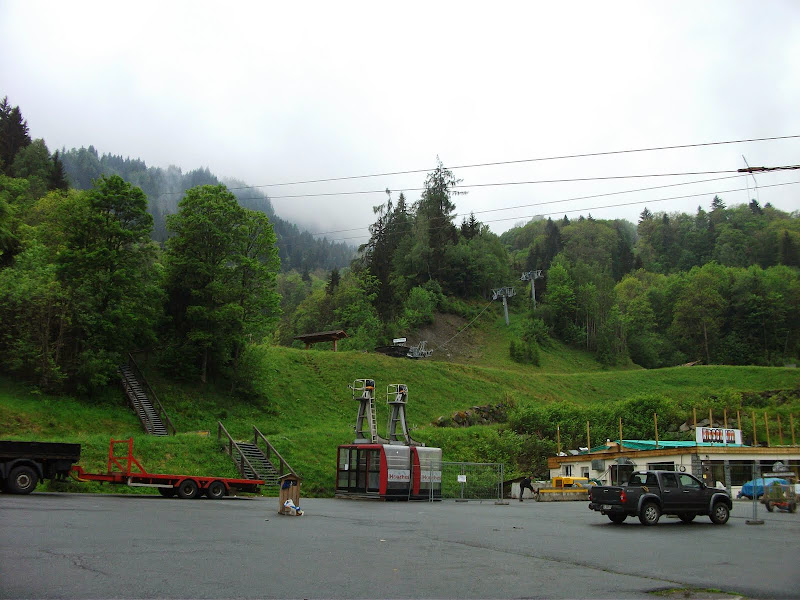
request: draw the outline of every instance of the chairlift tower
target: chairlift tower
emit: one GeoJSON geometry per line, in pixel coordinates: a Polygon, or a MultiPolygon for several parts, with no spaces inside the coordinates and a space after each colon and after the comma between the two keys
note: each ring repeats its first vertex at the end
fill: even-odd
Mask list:
{"type": "Polygon", "coordinates": [[[502,297],[504,310],[505,322],[508,327],[509,321],[507,305],[507,298],[513,297],[515,294],[515,289],[512,287],[503,287],[501,288],[492,290],[493,296],[493,301],[501,297],[502,297]]]}
{"type": "Polygon", "coordinates": [[[352,385],[348,386],[353,392],[353,399],[360,402],[355,429],[355,444],[380,443],[387,442],[377,434],[376,412],[374,398],[375,381],[371,379],[359,379],[354,381],[352,385]]]}
{"type": "Polygon", "coordinates": [[[526,272],[522,273],[521,278],[522,281],[531,281],[531,295],[533,303],[534,309],[536,309],[535,284],[535,280],[543,278],[543,270],[533,270],[526,272]]]}
{"type": "Polygon", "coordinates": [[[387,387],[387,403],[391,408],[390,414],[387,427],[388,433],[388,443],[394,445],[423,446],[425,445],[412,439],[409,434],[405,409],[408,398],[408,387],[404,384],[392,384],[387,387]],[[398,436],[397,427],[400,424],[402,440],[398,436]]]}

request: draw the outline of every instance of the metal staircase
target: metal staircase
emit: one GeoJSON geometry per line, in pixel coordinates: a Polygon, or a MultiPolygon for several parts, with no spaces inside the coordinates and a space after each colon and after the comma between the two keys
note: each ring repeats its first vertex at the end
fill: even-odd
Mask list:
{"type": "Polygon", "coordinates": [[[150,435],[165,436],[175,433],[175,429],[154,393],[131,356],[129,354],[129,363],[120,366],[118,370],[125,395],[129,403],[139,418],[145,431],[150,435]]]}
{"type": "Polygon", "coordinates": [[[239,453],[248,459],[243,462],[244,468],[244,476],[248,479],[259,479],[265,481],[265,486],[277,486],[280,475],[275,467],[269,461],[264,453],[257,445],[247,442],[237,442],[237,446],[239,453]]]}
{"type": "Polygon", "coordinates": [[[253,427],[253,442],[237,441],[233,439],[221,422],[218,422],[218,438],[224,449],[234,461],[241,476],[246,479],[252,479],[263,480],[266,487],[277,487],[281,476],[291,473],[297,475],[289,465],[257,428],[253,427]]]}

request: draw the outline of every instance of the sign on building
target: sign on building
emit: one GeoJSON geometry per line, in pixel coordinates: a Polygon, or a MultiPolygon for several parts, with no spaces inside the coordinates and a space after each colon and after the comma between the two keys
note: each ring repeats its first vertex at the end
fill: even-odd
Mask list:
{"type": "Polygon", "coordinates": [[[728,444],[742,444],[742,431],[737,429],[713,428],[709,427],[696,427],[696,439],[697,443],[707,443],[727,445],[728,444]]]}

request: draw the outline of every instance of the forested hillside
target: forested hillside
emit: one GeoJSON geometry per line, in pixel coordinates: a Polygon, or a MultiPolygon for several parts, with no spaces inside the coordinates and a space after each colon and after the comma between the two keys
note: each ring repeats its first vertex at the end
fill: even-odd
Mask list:
{"type": "Polygon", "coordinates": [[[572,220],[537,219],[497,236],[473,216],[454,223],[457,178],[441,164],[428,177],[420,199],[410,204],[403,195],[376,208],[377,219],[370,229],[371,236],[344,277],[335,272],[325,286],[306,286],[304,299],[298,277],[284,276],[278,282],[284,293],[284,312],[278,339],[287,344],[296,333],[342,327],[355,336],[345,347],[367,349],[369,341],[406,333],[432,323],[437,312],[452,313],[471,320],[496,287],[515,286],[518,293],[510,302],[523,310],[519,336],[508,344],[513,359],[536,366],[538,351],[553,339],[591,351],[606,365],[625,364],[629,359],[649,369],[686,363],[779,365],[796,360],[800,349],[800,221],[796,212],[789,214],[758,202],[727,208],[722,198],[714,197],[707,213],[701,206],[695,215],[642,210],[638,224],[582,217],[572,220]],[[519,279],[523,272],[542,271],[536,283],[536,307],[519,279]]]}
{"type": "MultiPolygon", "coordinates": [[[[567,347],[591,353],[605,367],[637,365],[650,368],[692,363],[775,366],[795,361],[800,353],[800,227],[798,217],[752,200],[749,205],[728,207],[718,196],[694,215],[642,211],[638,224],[592,218],[534,220],[498,236],[472,215],[456,223],[457,177],[441,163],[426,176],[419,199],[389,196],[376,210],[369,238],[348,267],[336,269],[338,246],[319,242],[300,248],[277,241],[276,224],[298,233],[273,215],[268,199],[249,188],[243,198],[207,171],[153,170],[140,161],[98,155],[92,149],[50,154],[43,140],[31,140],[20,109],[3,100],[0,113],[0,370],[49,390],[97,391],[113,380],[116,368],[132,349],[152,350],[163,373],[188,380],[216,381],[241,398],[258,398],[259,357],[270,344],[291,345],[296,334],[335,329],[347,331],[340,349],[368,351],[399,336],[420,337],[445,323],[453,330],[438,340],[433,360],[448,360],[447,344],[485,319],[495,289],[514,285],[518,293],[509,299],[513,321],[498,352],[524,370],[543,369],[542,352],[567,347]],[[535,305],[518,278],[527,271],[539,271],[535,305]],[[76,163],[75,184],[89,189],[69,188],[64,162],[76,163]],[[329,271],[311,272],[311,264],[332,266],[329,271]]],[[[485,359],[505,367],[495,356],[485,359]]]]}
{"type": "Polygon", "coordinates": [[[152,239],[163,243],[168,236],[166,217],[177,212],[179,200],[187,190],[200,185],[217,185],[224,184],[233,192],[241,206],[267,214],[275,230],[282,270],[305,272],[321,269],[325,271],[346,266],[353,257],[353,249],[346,244],[331,242],[326,238],[319,239],[276,215],[268,197],[256,188],[248,187],[246,183],[235,179],[219,179],[205,167],[184,173],[178,167],[172,166],[166,169],[147,166],[143,160],[108,154],[99,155],[93,146],[63,151],[60,156],[67,177],[72,187],[81,190],[91,189],[94,181],[103,175],[116,175],[143,190],[148,199],[148,211],[153,218],[152,239]]]}

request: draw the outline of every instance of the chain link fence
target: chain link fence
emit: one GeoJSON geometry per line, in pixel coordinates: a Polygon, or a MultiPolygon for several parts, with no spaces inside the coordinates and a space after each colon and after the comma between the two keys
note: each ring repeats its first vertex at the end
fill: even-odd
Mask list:
{"type": "Polygon", "coordinates": [[[481,501],[502,501],[504,467],[503,463],[441,462],[441,499],[445,500],[468,501],[474,500],[481,501]]]}

